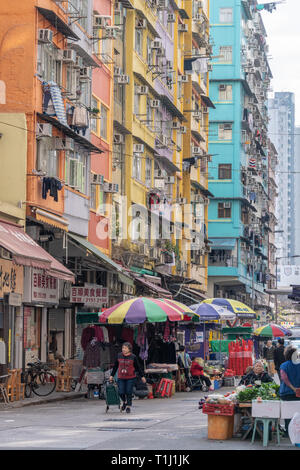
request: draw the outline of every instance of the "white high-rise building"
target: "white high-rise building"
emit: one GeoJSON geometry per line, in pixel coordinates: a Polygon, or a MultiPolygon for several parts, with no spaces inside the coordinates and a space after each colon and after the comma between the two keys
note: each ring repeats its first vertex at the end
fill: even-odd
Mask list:
{"type": "Polygon", "coordinates": [[[269,136],[272,140],[278,153],[278,164],[276,172],[276,181],[278,188],[278,197],[276,203],[276,216],[278,220],[278,224],[276,228],[276,236],[275,241],[277,249],[276,257],[285,259],[278,260],[278,264],[294,264],[294,260],[289,257],[299,254],[295,252],[295,197],[294,174],[294,138],[295,116],[295,98],[293,93],[289,92],[275,92],[274,98],[269,100],[269,136]]]}

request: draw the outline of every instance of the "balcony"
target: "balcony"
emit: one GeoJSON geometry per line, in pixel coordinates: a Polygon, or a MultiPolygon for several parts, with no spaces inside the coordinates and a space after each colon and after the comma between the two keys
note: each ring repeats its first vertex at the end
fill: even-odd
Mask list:
{"type": "Polygon", "coordinates": [[[230,256],[226,256],[222,257],[219,255],[215,256],[210,254],[208,260],[209,266],[220,267],[238,267],[238,260],[236,257],[230,256]]]}

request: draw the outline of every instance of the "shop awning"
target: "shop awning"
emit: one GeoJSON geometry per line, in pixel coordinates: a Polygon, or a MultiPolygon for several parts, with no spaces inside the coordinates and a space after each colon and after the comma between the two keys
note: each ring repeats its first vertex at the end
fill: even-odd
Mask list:
{"type": "Polygon", "coordinates": [[[24,232],[23,228],[16,225],[0,221],[0,245],[12,254],[12,259],[16,264],[26,266],[33,267],[45,270],[47,274],[57,278],[72,282],[76,281],[75,280],[74,274],[62,264],[53,257],[24,232]]]}
{"type": "Polygon", "coordinates": [[[134,287],[134,283],[132,279],[124,274],[121,266],[113,261],[94,245],[84,238],[80,236],[76,235],[72,233],[68,233],[68,237],[72,239],[77,243],[92,253],[95,257],[99,259],[108,270],[117,273],[119,278],[120,282],[125,283],[130,286],[134,287]]]}
{"type": "Polygon", "coordinates": [[[167,290],[162,288],[156,284],[153,283],[142,277],[137,276],[132,273],[132,275],[137,283],[142,285],[158,295],[159,297],[164,298],[172,298],[172,294],[171,292],[167,290]]]}
{"type": "Polygon", "coordinates": [[[65,231],[69,231],[68,230],[69,221],[59,216],[55,215],[51,213],[37,208],[35,211],[35,216],[36,220],[57,228],[59,228],[65,231]]]}
{"type": "Polygon", "coordinates": [[[61,33],[66,37],[70,39],[77,40],[81,39],[73,32],[73,31],[53,10],[45,9],[46,8],[37,7],[37,9],[50,23],[53,26],[61,33]]]}
{"type": "Polygon", "coordinates": [[[211,242],[213,243],[211,247],[212,251],[214,249],[233,250],[235,248],[236,240],[235,238],[212,238],[210,237],[211,242]]]}
{"type": "Polygon", "coordinates": [[[76,323],[79,324],[98,323],[99,323],[99,313],[97,312],[77,312],[76,317],[76,323]]]}

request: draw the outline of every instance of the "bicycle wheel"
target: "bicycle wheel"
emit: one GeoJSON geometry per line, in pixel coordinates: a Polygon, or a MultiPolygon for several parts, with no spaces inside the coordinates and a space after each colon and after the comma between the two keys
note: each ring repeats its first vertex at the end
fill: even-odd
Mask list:
{"type": "Polygon", "coordinates": [[[34,378],[33,391],[37,396],[47,396],[53,392],[55,390],[56,386],[56,379],[54,375],[50,372],[46,371],[42,371],[38,373],[37,373],[34,378]]]}
{"type": "Polygon", "coordinates": [[[32,395],[32,377],[30,374],[26,373],[24,376],[24,384],[25,382],[24,394],[25,398],[30,398],[32,395]]]}

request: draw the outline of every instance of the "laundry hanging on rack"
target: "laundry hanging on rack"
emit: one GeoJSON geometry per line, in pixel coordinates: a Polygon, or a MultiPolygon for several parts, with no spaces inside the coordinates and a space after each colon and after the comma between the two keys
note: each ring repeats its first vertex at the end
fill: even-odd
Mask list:
{"type": "Polygon", "coordinates": [[[52,102],[53,108],[54,109],[50,109],[51,114],[55,114],[60,122],[65,125],[68,126],[65,108],[60,88],[55,82],[52,81],[48,82],[43,82],[44,91],[43,102],[43,112],[49,114],[49,110],[48,109],[50,101],[52,102]]]}
{"type": "Polygon", "coordinates": [[[43,178],[42,189],[42,198],[46,200],[48,193],[49,190],[50,192],[50,196],[53,197],[56,202],[58,201],[58,193],[62,188],[62,184],[59,180],[54,177],[45,177],[43,178]]]}
{"type": "Polygon", "coordinates": [[[89,125],[89,121],[87,108],[83,106],[75,106],[77,107],[72,107],[73,113],[72,118],[72,122],[70,126],[74,131],[78,133],[81,131],[84,136],[89,125]]]}

